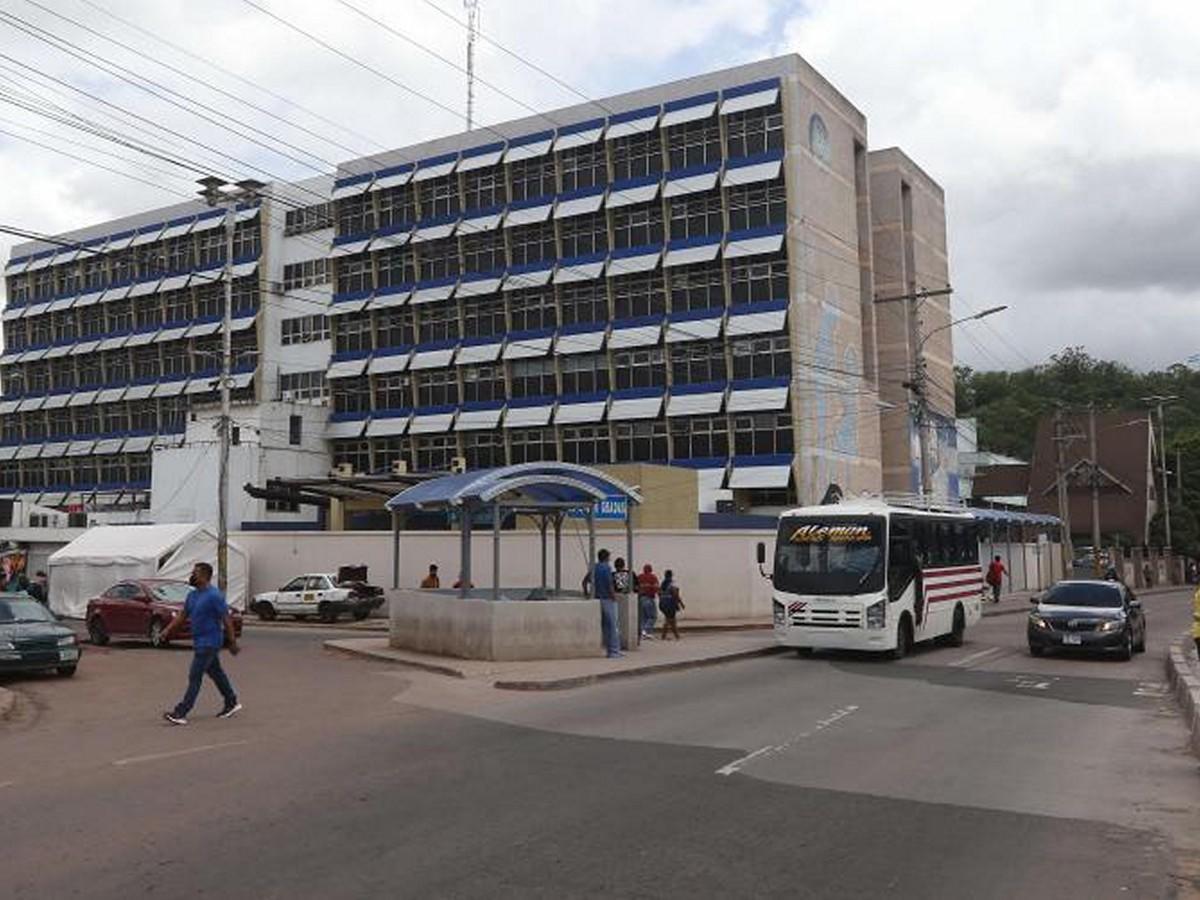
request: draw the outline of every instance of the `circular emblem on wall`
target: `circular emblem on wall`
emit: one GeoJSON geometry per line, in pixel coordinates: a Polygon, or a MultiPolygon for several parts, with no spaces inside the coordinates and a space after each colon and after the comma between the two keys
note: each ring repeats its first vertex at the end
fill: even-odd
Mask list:
{"type": "Polygon", "coordinates": [[[813,155],[822,162],[828,164],[831,154],[828,130],[823,120],[819,115],[814,113],[809,119],[809,147],[813,155]]]}

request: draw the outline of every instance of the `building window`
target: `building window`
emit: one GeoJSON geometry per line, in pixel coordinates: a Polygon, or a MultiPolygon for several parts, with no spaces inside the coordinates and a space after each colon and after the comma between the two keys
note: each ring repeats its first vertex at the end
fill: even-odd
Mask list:
{"type": "Polygon", "coordinates": [[[613,354],[613,363],[615,374],[615,385],[616,389],[642,388],[662,386],[666,384],[666,374],[664,362],[664,352],[662,348],[651,348],[625,351],[613,354]]]}
{"type": "Polygon", "coordinates": [[[500,364],[492,365],[468,366],[462,367],[463,385],[463,402],[493,402],[505,399],[505,382],[500,364]]]}
{"type": "MultiPolygon", "coordinates": [[[[224,262],[225,256],[226,240],[223,228],[212,228],[201,232],[197,241],[197,259],[198,267],[202,269],[212,267],[224,262]]],[[[114,281],[116,272],[114,258],[114,281]]]]}
{"type": "Polygon", "coordinates": [[[617,422],[612,425],[616,447],[616,462],[666,461],[668,457],[667,446],[667,430],[666,423],[662,421],[640,421],[638,422],[617,422]]]}
{"type": "Polygon", "coordinates": [[[811,153],[822,163],[828,164],[831,157],[831,148],[828,130],[822,118],[817,114],[813,114],[809,121],[809,145],[811,153]]]}
{"type": "Polygon", "coordinates": [[[56,313],[51,315],[55,343],[66,343],[74,341],[76,334],[76,322],[73,312],[67,311],[56,313]]]}
{"type": "Polygon", "coordinates": [[[554,362],[551,358],[515,359],[511,364],[511,394],[512,398],[529,397],[552,396],[557,393],[554,362]]]}
{"type": "Polygon", "coordinates": [[[128,356],[124,351],[117,350],[104,354],[102,360],[105,377],[105,383],[114,385],[127,383],[130,379],[128,356]]]}
{"type": "Polygon", "coordinates": [[[620,207],[613,211],[613,248],[618,249],[663,244],[663,222],[661,205],[656,202],[649,205],[620,207]]]}
{"type": "Polygon", "coordinates": [[[56,360],[50,364],[50,374],[52,389],[57,390],[74,388],[76,384],[73,362],[68,358],[61,360],[56,360]]]}
{"type": "Polygon", "coordinates": [[[790,413],[765,412],[733,417],[733,426],[735,454],[740,456],[755,455],[788,454],[793,453],[793,440],[792,419],[790,413]]]}
{"type": "Polygon", "coordinates": [[[723,382],[727,380],[726,367],[723,341],[699,341],[673,344],[670,349],[673,384],[695,384],[711,382],[723,382]]]}
{"type": "MultiPolygon", "coordinates": [[[[4,342],[8,351],[24,350],[28,345],[27,332],[23,322],[16,321],[4,328],[4,342]]],[[[102,313],[100,314],[101,321],[99,334],[103,332],[102,313]]],[[[89,310],[96,307],[88,307],[89,310]]],[[[84,335],[89,333],[85,330],[84,335]]]]}
{"type": "Polygon", "coordinates": [[[463,439],[463,453],[469,469],[478,469],[499,467],[505,465],[505,452],[503,435],[496,431],[464,432],[463,439]]]}
{"type": "Polygon", "coordinates": [[[158,295],[151,295],[147,297],[138,298],[134,301],[135,319],[135,326],[137,330],[143,330],[160,325],[162,321],[162,312],[158,295]]]}
{"type": "Polygon", "coordinates": [[[601,425],[566,426],[562,430],[562,462],[587,465],[606,464],[611,463],[611,451],[608,427],[601,425]]]}
{"type": "Polygon", "coordinates": [[[169,323],[181,323],[190,322],[193,317],[193,309],[191,292],[186,290],[168,292],[162,295],[162,300],[165,310],[165,321],[169,323]]]}
{"type": "Polygon", "coordinates": [[[591,214],[567,218],[560,221],[560,230],[562,249],[562,257],[566,259],[604,252],[608,250],[607,222],[604,211],[591,214]]]}
{"type": "Polygon", "coordinates": [[[55,267],[54,271],[57,278],[57,296],[73,295],[79,292],[81,285],[81,278],[78,264],[73,263],[68,265],[55,267]]]}
{"type": "Polygon", "coordinates": [[[284,319],[281,323],[281,344],[285,346],[329,340],[329,318],[322,314],[316,314],[284,319]]]}
{"type": "Polygon", "coordinates": [[[567,192],[596,186],[607,183],[607,169],[603,144],[597,142],[592,144],[560,152],[559,163],[562,176],[562,191],[567,192]]]}
{"type": "Polygon", "coordinates": [[[457,239],[448,238],[418,244],[417,249],[420,280],[425,281],[456,276],[460,273],[457,239]]]}
{"type": "Polygon", "coordinates": [[[394,287],[410,284],[414,281],[414,271],[411,252],[406,248],[394,248],[374,254],[377,272],[377,282],[379,288],[394,287]]]}
{"type": "Polygon", "coordinates": [[[419,186],[420,190],[421,213],[423,219],[448,217],[457,214],[460,210],[460,201],[458,192],[457,175],[448,175],[421,182],[419,186]]]}
{"type": "Polygon", "coordinates": [[[556,259],[555,238],[553,222],[548,221],[508,229],[510,248],[510,258],[513,265],[517,266],[556,259]]]}
{"type": "Polygon", "coordinates": [[[363,193],[342,198],[337,203],[337,232],[339,236],[362,235],[373,231],[375,227],[374,222],[374,214],[370,192],[363,193]]]}
{"type": "Polygon", "coordinates": [[[374,376],[374,409],[379,410],[406,409],[412,407],[412,377],[406,373],[388,373],[388,374],[374,376]]]}
{"type": "Polygon", "coordinates": [[[371,393],[367,377],[363,376],[358,378],[338,379],[332,384],[331,389],[333,404],[335,413],[359,413],[368,412],[371,408],[371,393]]]}
{"type": "Polygon", "coordinates": [[[510,166],[511,188],[511,201],[518,202],[548,196],[556,193],[554,160],[551,155],[516,161],[510,166]]]}
{"type": "Polygon", "coordinates": [[[388,308],[376,313],[377,346],[390,348],[410,346],[416,342],[413,324],[413,311],[409,308],[388,308]]]}
{"type": "Polygon", "coordinates": [[[234,235],[234,259],[257,258],[261,253],[261,235],[257,219],[236,225],[234,235]]]}
{"type": "Polygon", "coordinates": [[[285,373],[280,374],[280,386],[282,399],[298,402],[303,401],[315,401],[319,404],[325,404],[328,399],[328,388],[324,370],[319,370],[305,372],[285,373]]]}
{"type": "Polygon", "coordinates": [[[188,404],[187,398],[181,396],[162,398],[159,402],[160,430],[164,432],[177,433],[184,431],[186,427],[188,404]]]}
{"type": "Polygon", "coordinates": [[[468,338],[500,335],[506,332],[505,304],[503,297],[472,298],[465,298],[463,302],[464,336],[468,338]]]}
{"type": "MultiPolygon", "coordinates": [[[[83,285],[83,291],[93,291],[102,288],[108,283],[106,259],[101,255],[87,254],[82,261],[83,285]]],[[[176,240],[186,243],[187,268],[192,268],[194,263],[193,242],[191,237],[187,236],[176,240]]]]}
{"type": "Polygon", "coordinates": [[[150,379],[157,379],[161,372],[158,348],[153,346],[135,348],[133,354],[134,376],[135,380],[150,379]]]}
{"type": "Polygon", "coordinates": [[[53,297],[55,288],[53,274],[50,269],[44,269],[35,273],[34,278],[34,285],[33,289],[34,299],[39,300],[48,300],[53,297]]]}
{"type": "Polygon", "coordinates": [[[222,286],[216,282],[200,286],[196,292],[196,314],[198,318],[206,318],[221,317],[223,313],[224,300],[222,286]]]}
{"type": "Polygon", "coordinates": [[[414,437],[416,464],[417,471],[441,471],[448,470],[453,459],[458,456],[457,437],[452,434],[447,435],[427,435],[414,437]]]}
{"type": "Polygon", "coordinates": [[[684,417],[670,419],[673,458],[680,459],[727,457],[729,448],[728,439],[728,419],[722,415],[709,417],[684,417]]]}
{"type": "Polygon", "coordinates": [[[186,342],[170,342],[162,348],[162,371],[164,376],[185,375],[191,371],[191,362],[186,342]]]}
{"type": "Polygon", "coordinates": [[[457,305],[451,303],[440,303],[416,306],[418,343],[425,343],[459,339],[460,333],[457,305]]]}
{"type": "Polygon", "coordinates": [[[609,317],[606,282],[603,278],[587,281],[566,284],[559,288],[560,299],[559,303],[562,325],[568,325],[579,323],[598,323],[607,321],[609,317]]]}
{"type": "Polygon", "coordinates": [[[458,384],[455,368],[423,370],[414,374],[416,385],[418,407],[427,407],[453,405],[458,402],[458,384]]]}
{"type": "Polygon", "coordinates": [[[778,102],[774,106],[749,110],[726,116],[726,125],[728,158],[736,158],[750,156],[773,150],[784,149],[783,117],[778,102]]]}
{"type": "Polygon", "coordinates": [[[503,205],[505,201],[503,171],[499,166],[466,172],[465,177],[465,210],[485,209],[503,205]]]}
{"type": "Polygon", "coordinates": [[[613,176],[616,181],[651,176],[661,173],[663,169],[663,159],[660,136],[657,129],[616,139],[611,142],[613,162],[613,176]]]}
{"type": "Polygon", "coordinates": [[[676,312],[724,307],[725,291],[723,270],[720,262],[710,262],[675,268],[668,273],[670,284],[672,310],[676,312]]]}
{"type": "Polygon", "coordinates": [[[170,239],[164,243],[165,268],[169,272],[186,272],[194,268],[195,256],[194,248],[195,243],[191,235],[185,235],[180,237],[170,239]]]}
{"type": "Polygon", "coordinates": [[[284,265],[283,280],[283,290],[291,290],[326,283],[330,280],[328,272],[328,261],[325,257],[284,265]]]}
{"type": "Polygon", "coordinates": [[[370,471],[377,472],[386,472],[392,470],[394,463],[400,460],[411,461],[406,441],[402,437],[375,438],[370,442],[373,460],[370,471]]]}
{"type": "Polygon", "coordinates": [[[46,363],[25,366],[24,372],[25,378],[25,393],[30,394],[46,393],[49,389],[49,370],[46,363]]]}
{"type": "Polygon", "coordinates": [[[370,445],[367,440],[353,440],[349,441],[335,441],[333,448],[333,466],[349,465],[354,473],[367,473],[372,471],[370,445]]]}
{"type": "Polygon", "coordinates": [[[103,383],[103,373],[99,354],[93,353],[81,354],[77,359],[78,384],[89,387],[100,387],[103,383]]]}
{"type": "Polygon", "coordinates": [[[356,256],[341,258],[337,264],[337,293],[361,292],[373,289],[373,279],[371,257],[364,253],[356,256]]]}
{"type": "Polygon", "coordinates": [[[370,350],[372,345],[371,336],[371,326],[369,315],[365,313],[359,313],[336,317],[332,326],[334,334],[334,353],[357,352],[370,350]]]}
{"type": "Polygon", "coordinates": [[[595,393],[609,390],[609,371],[607,357],[604,353],[592,354],[566,355],[559,358],[562,381],[562,394],[566,395],[595,393]]]}
{"type": "Polygon", "coordinates": [[[16,415],[7,415],[0,422],[0,439],[5,443],[17,443],[21,441],[23,437],[23,420],[22,416],[16,415]]]}
{"type": "MultiPolygon", "coordinates": [[[[49,344],[52,338],[51,323],[52,316],[44,314],[33,317],[26,322],[29,335],[29,342],[31,346],[43,346],[49,344]]],[[[122,301],[112,305],[116,306],[122,306],[128,311],[128,301],[122,301]]]]}
{"type": "Polygon", "coordinates": [[[788,283],[788,265],[786,256],[782,253],[773,258],[750,260],[734,260],[730,266],[732,303],[736,304],[784,299],[789,298],[788,283]]]}
{"type": "Polygon", "coordinates": [[[728,190],[728,194],[730,230],[735,231],[785,223],[787,219],[787,209],[785,188],[782,180],[778,179],[773,182],[736,186],[728,190]]]}
{"type": "Polygon", "coordinates": [[[385,228],[413,224],[417,218],[413,189],[412,185],[403,185],[377,192],[378,216],[378,228],[385,228]]]}
{"type": "Polygon", "coordinates": [[[774,336],[735,340],[731,345],[733,364],[733,378],[738,379],[769,377],[791,377],[791,363],[789,341],[786,333],[774,336]]]}
{"type": "Polygon", "coordinates": [[[685,123],[667,128],[667,143],[670,168],[674,170],[720,162],[722,158],[720,128],[716,116],[709,119],[685,123]]]}
{"type": "Polygon", "coordinates": [[[289,416],[289,422],[288,441],[290,446],[299,446],[302,441],[302,429],[303,417],[295,414],[289,416]]]}
{"type": "MultiPolygon", "coordinates": [[[[10,276],[7,281],[9,295],[15,305],[24,305],[31,297],[31,284],[27,276],[10,276]]],[[[89,288],[97,288],[104,285],[104,271],[103,264],[89,260],[85,262],[85,273],[91,271],[96,273],[97,283],[93,285],[88,285],[89,288]]]]}
{"type": "Polygon", "coordinates": [[[118,402],[102,405],[98,408],[101,415],[101,419],[97,433],[106,434],[117,434],[130,430],[130,423],[128,411],[125,403],[118,402]]]}
{"type": "Polygon", "coordinates": [[[462,239],[463,254],[465,271],[469,273],[482,273],[495,271],[505,268],[505,258],[504,235],[499,229],[464,235],[462,239]]]}
{"type": "Polygon", "coordinates": [[[300,504],[296,499],[289,497],[271,496],[265,502],[265,508],[267,512],[298,513],[300,508],[300,504]]]}
{"type": "Polygon", "coordinates": [[[552,288],[536,288],[509,292],[509,300],[512,326],[511,330],[516,332],[551,328],[556,326],[556,305],[552,288]]]}
{"type": "Polygon", "coordinates": [[[722,199],[719,190],[706,193],[688,194],[670,199],[670,238],[676,240],[708,235],[722,234],[723,230],[722,199]]]}
{"type": "Polygon", "coordinates": [[[659,315],[665,312],[665,293],[661,275],[654,272],[622,276],[612,280],[614,303],[614,318],[618,320],[649,315],[659,315]]]}
{"type": "Polygon", "coordinates": [[[284,234],[288,236],[301,234],[332,227],[332,212],[330,203],[320,203],[286,212],[284,234]]]}
{"type": "Polygon", "coordinates": [[[237,279],[234,281],[232,293],[232,308],[234,317],[251,313],[257,310],[259,298],[259,287],[257,278],[252,276],[237,279]]]}
{"type": "Polygon", "coordinates": [[[549,428],[539,429],[515,429],[509,432],[512,464],[529,462],[552,461],[557,460],[557,451],[553,429],[549,428]]]}

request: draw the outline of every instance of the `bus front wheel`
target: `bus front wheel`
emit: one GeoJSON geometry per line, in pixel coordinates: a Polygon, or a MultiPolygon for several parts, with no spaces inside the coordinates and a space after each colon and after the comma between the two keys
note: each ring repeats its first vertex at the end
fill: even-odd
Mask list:
{"type": "Polygon", "coordinates": [[[897,632],[897,642],[891,653],[892,659],[897,660],[901,660],[911,651],[913,644],[913,633],[911,621],[906,614],[901,619],[897,632]]]}

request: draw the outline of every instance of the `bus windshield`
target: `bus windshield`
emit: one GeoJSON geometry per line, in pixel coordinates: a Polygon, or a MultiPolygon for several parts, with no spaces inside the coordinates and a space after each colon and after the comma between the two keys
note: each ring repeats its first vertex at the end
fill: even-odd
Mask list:
{"type": "Polygon", "coordinates": [[[884,580],[884,519],[880,517],[837,517],[803,518],[794,516],[781,518],[778,532],[772,584],[779,590],[792,593],[824,595],[848,595],[876,592],[882,589],[884,580]]]}

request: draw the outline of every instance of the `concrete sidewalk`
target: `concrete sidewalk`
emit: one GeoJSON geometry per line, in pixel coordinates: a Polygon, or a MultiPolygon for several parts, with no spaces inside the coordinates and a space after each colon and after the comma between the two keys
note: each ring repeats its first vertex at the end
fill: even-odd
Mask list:
{"type": "Polygon", "coordinates": [[[776,645],[771,632],[758,629],[692,634],[679,641],[652,641],[618,659],[609,659],[597,652],[597,656],[579,659],[521,661],[504,662],[458,659],[390,648],[386,638],[370,637],[329,640],[323,645],[328,649],[376,661],[400,665],[454,677],[488,682],[498,689],[521,690],[555,690],[573,688],[612,679],[645,675],[716,664],[733,660],[773,654],[785,649],[776,645]]]}
{"type": "MultiPolygon", "coordinates": [[[[291,619],[278,619],[269,622],[247,617],[244,621],[244,627],[330,629],[375,633],[387,633],[390,621],[386,618],[371,618],[358,622],[350,620],[341,620],[333,624],[322,623],[314,619],[302,621],[291,619]]],[[[734,619],[708,619],[696,620],[688,619],[685,615],[679,619],[678,624],[681,633],[700,633],[750,631],[772,628],[772,621],[769,615],[757,617],[734,619]]],[[[661,616],[657,627],[661,628],[661,616]]]]}

